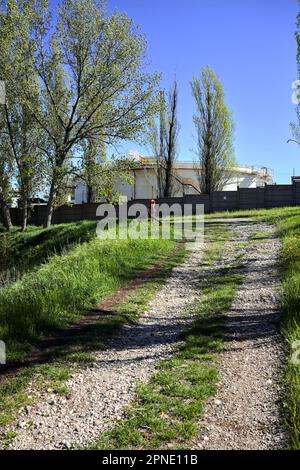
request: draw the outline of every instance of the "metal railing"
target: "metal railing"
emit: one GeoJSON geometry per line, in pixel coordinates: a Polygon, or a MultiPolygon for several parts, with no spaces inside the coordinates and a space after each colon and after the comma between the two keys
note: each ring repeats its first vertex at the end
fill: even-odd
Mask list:
{"type": "MultiPolygon", "coordinates": [[[[274,177],[274,170],[270,168],[264,166],[250,165],[242,165],[236,167],[237,172],[262,175],[268,177],[274,177]]],[[[175,161],[173,167],[174,169],[185,168],[199,168],[196,162],[188,161],[175,161]]],[[[142,165],[156,166],[156,159],[149,157],[142,157],[140,161],[142,165]]]]}

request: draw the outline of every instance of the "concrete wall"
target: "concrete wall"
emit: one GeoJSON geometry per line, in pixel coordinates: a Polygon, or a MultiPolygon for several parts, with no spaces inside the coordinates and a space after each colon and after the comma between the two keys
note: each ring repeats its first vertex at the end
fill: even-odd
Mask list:
{"type": "MultiPolygon", "coordinates": [[[[135,191],[131,190],[131,197],[128,188],[126,194],[121,184],[118,184],[116,188],[120,193],[127,195],[128,199],[158,198],[158,186],[156,168],[146,168],[135,171],[135,191]]],[[[237,187],[244,188],[254,188],[265,185],[264,179],[258,174],[254,175],[243,173],[241,168],[241,172],[234,174],[224,187],[224,191],[237,191],[237,187]]],[[[183,182],[191,180],[196,187],[199,187],[199,182],[196,170],[193,168],[184,167],[179,169],[176,168],[173,170],[183,182]]],[[[181,184],[174,179],[173,182],[173,193],[175,197],[183,197],[183,188],[181,184]]],[[[184,186],[185,194],[194,193],[198,194],[195,190],[194,192],[190,186],[184,186]]]]}
{"type": "MultiPolygon", "coordinates": [[[[132,174],[135,180],[134,184],[130,185],[126,182],[118,181],[115,187],[116,191],[123,195],[127,196],[128,200],[134,199],[153,198],[157,198],[159,193],[158,188],[157,172],[155,166],[146,166],[135,170],[132,174]]],[[[251,171],[251,167],[247,169],[246,167],[238,167],[236,171],[224,187],[224,191],[236,191],[238,187],[243,188],[255,188],[264,185],[266,181],[270,182],[272,180],[266,178],[263,173],[255,170],[251,171]]],[[[199,187],[199,183],[197,171],[192,165],[181,166],[178,162],[174,167],[173,171],[183,182],[192,181],[195,187],[199,187]]],[[[87,193],[85,183],[80,181],[75,189],[75,196],[74,200],[75,204],[80,204],[87,201],[87,193]]],[[[183,187],[174,177],[173,182],[173,193],[175,197],[183,197],[183,187]]],[[[184,190],[186,194],[199,193],[190,186],[185,186],[184,190]]]]}

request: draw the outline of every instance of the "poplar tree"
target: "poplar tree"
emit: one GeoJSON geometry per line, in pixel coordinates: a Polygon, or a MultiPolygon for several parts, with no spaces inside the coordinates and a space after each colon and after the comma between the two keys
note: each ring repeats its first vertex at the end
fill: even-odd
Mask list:
{"type": "Polygon", "coordinates": [[[202,69],[201,78],[194,77],[191,83],[192,94],[195,99],[196,105],[196,112],[193,117],[194,124],[196,129],[197,147],[196,154],[198,160],[196,166],[201,192],[208,194],[214,191],[221,191],[232,175],[232,171],[235,163],[233,145],[233,136],[234,126],[232,116],[230,111],[225,103],[224,93],[221,81],[217,76],[210,68],[207,67],[202,69]]]}

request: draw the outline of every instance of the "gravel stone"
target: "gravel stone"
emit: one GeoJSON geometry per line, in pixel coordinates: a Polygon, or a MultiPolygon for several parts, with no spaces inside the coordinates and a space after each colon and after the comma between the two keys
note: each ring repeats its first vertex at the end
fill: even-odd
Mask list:
{"type": "Polygon", "coordinates": [[[281,405],[283,396],[282,373],[284,354],[280,346],[279,321],[280,317],[279,300],[278,259],[281,244],[279,240],[273,236],[274,227],[259,223],[254,224],[246,221],[232,220],[235,233],[234,238],[228,244],[231,249],[240,242],[248,241],[247,247],[244,251],[243,283],[226,317],[224,348],[219,357],[220,381],[217,396],[207,404],[204,418],[199,422],[200,438],[192,444],[194,449],[225,450],[265,450],[282,448],[286,444],[287,434],[284,428],[281,405]],[[249,240],[249,236],[256,231],[265,232],[266,238],[256,243],[249,240]]]}
{"type": "Polygon", "coordinates": [[[8,448],[15,449],[64,449],[87,445],[113,426],[114,422],[123,419],[126,406],[135,399],[135,388],[138,381],[147,382],[154,373],[157,363],[173,354],[180,345],[179,334],[193,319],[192,314],[187,314],[201,293],[201,281],[209,278],[215,269],[233,265],[238,255],[243,254],[244,267],[242,271],[244,279],[226,319],[223,351],[218,356],[220,371],[220,381],[217,394],[206,406],[204,417],[199,423],[199,435],[189,446],[193,449],[271,449],[282,448],[286,441],[286,433],[282,423],[281,405],[283,392],[281,378],[284,355],[280,345],[278,322],[280,317],[277,266],[280,241],[272,236],[275,227],[240,219],[219,219],[235,232],[233,239],[228,242],[224,250],[222,261],[211,267],[201,265],[203,245],[197,243],[183,264],[173,270],[171,275],[139,320],[124,327],[118,336],[109,343],[107,349],[94,353],[94,364],[73,374],[67,383],[70,394],[66,397],[35,391],[31,384],[27,393],[34,396],[36,403],[22,410],[15,425],[7,427],[5,431],[17,430],[17,435],[8,448]],[[266,232],[266,239],[257,243],[248,239],[256,231],[266,232]],[[248,242],[244,249],[239,242],[248,242]]]}
{"type": "Polygon", "coordinates": [[[147,382],[155,370],[155,365],[161,360],[170,356],[180,345],[179,334],[192,320],[192,315],[186,314],[199,295],[198,278],[204,244],[198,242],[185,261],[179,266],[174,268],[170,277],[158,292],[148,309],[139,320],[125,326],[118,337],[111,341],[105,351],[101,350],[94,355],[94,362],[92,366],[73,374],[67,385],[70,392],[68,398],[57,395],[54,399],[52,394],[35,392],[35,404],[20,415],[19,422],[34,422],[36,427],[18,428],[17,436],[10,445],[10,449],[61,449],[87,445],[112,426],[114,421],[122,419],[124,408],[135,399],[135,388],[138,381],[147,382]]]}

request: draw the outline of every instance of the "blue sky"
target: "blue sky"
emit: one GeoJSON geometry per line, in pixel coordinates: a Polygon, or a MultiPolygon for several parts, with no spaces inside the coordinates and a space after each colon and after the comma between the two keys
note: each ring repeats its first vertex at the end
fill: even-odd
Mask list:
{"type": "MultiPolygon", "coordinates": [[[[179,118],[181,126],[180,139],[180,159],[193,160],[191,149],[195,147],[192,117],[194,106],[189,83],[194,74],[200,74],[202,66],[211,66],[223,82],[226,100],[233,113],[236,126],[235,137],[236,158],[240,164],[266,166],[275,169],[275,180],[279,183],[288,183],[294,167],[297,175],[300,175],[300,148],[294,143],[285,143],[290,136],[289,122],[295,119],[294,105],[291,100],[291,84],[297,78],[296,55],[296,45],[294,37],[296,16],[299,9],[297,0],[108,0],[109,8],[127,12],[130,17],[140,25],[147,38],[151,69],[163,72],[163,86],[169,89],[176,73],[179,87],[179,118]]],[[[135,147],[147,154],[147,149],[142,149],[130,143],[123,145],[124,151],[135,147]]]]}

